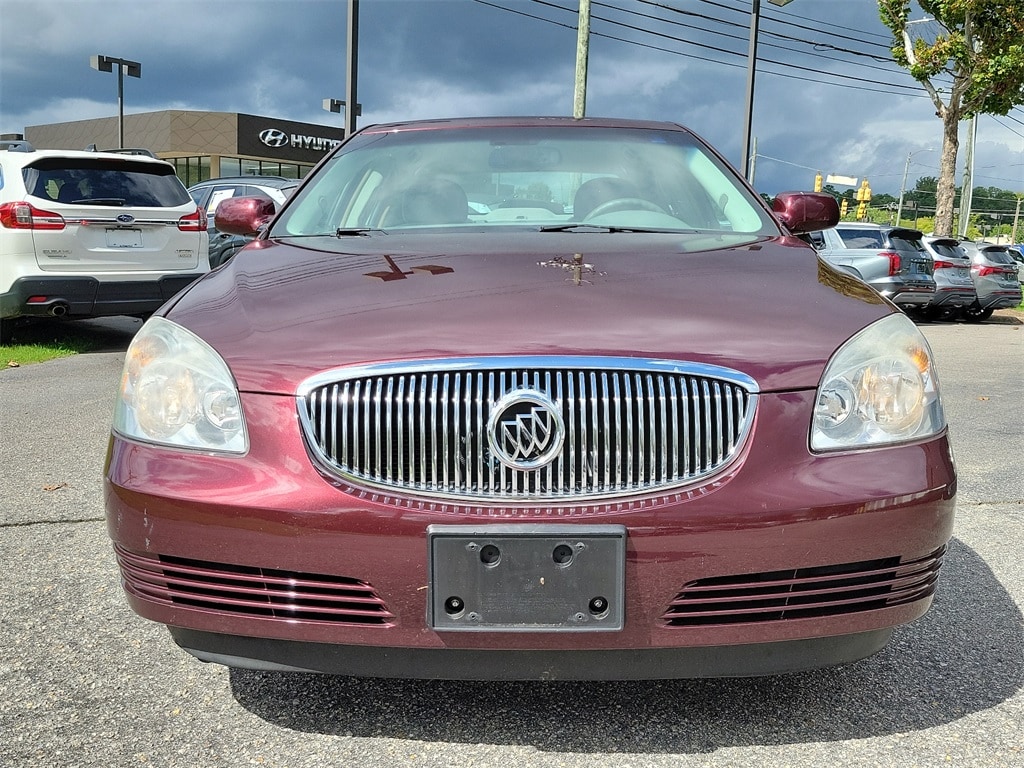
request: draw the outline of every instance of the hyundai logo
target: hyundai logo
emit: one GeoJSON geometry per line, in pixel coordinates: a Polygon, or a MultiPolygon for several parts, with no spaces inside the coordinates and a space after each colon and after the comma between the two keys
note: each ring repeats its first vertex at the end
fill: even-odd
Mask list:
{"type": "Polygon", "coordinates": [[[120,214],[116,217],[116,221],[123,224],[132,224],[135,220],[135,216],[128,214],[120,214]]]}
{"type": "Polygon", "coordinates": [[[283,147],[289,144],[290,140],[288,134],[278,129],[269,128],[264,130],[259,133],[260,140],[267,146],[275,148],[283,147]]]}
{"type": "Polygon", "coordinates": [[[493,406],[488,425],[488,441],[493,455],[504,465],[517,470],[534,470],[549,464],[560,452],[564,438],[564,424],[558,408],[553,401],[540,391],[529,389],[517,389],[506,394],[493,406]]]}

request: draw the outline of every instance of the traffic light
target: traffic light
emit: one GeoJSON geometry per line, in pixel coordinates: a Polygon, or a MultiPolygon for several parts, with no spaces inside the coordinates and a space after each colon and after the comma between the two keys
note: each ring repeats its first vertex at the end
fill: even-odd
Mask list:
{"type": "Polygon", "coordinates": [[[848,210],[848,201],[845,197],[841,201],[840,211],[841,217],[846,217],[848,210]]]}
{"type": "Polygon", "coordinates": [[[819,173],[815,175],[814,184],[814,192],[822,192],[823,180],[823,176],[819,173]]]}
{"type": "Polygon", "coordinates": [[[859,202],[857,212],[857,219],[861,220],[866,217],[868,204],[871,199],[871,191],[867,178],[862,181],[861,187],[856,191],[856,198],[859,202]]]}

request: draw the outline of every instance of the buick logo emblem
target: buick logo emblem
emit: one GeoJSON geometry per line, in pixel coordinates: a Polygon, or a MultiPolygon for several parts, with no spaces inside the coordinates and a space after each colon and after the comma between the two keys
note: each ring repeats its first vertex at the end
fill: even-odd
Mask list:
{"type": "Polygon", "coordinates": [[[558,408],[553,401],[540,391],[529,389],[518,389],[506,394],[493,406],[487,429],[488,440],[492,453],[502,464],[517,470],[534,470],[549,464],[560,452],[564,438],[564,424],[558,408]]]}
{"type": "Polygon", "coordinates": [[[120,214],[116,217],[116,221],[123,224],[129,224],[135,222],[135,216],[128,214],[120,214]]]}
{"type": "Polygon", "coordinates": [[[278,129],[264,129],[259,134],[259,139],[266,145],[270,147],[277,148],[283,147],[288,145],[290,140],[288,134],[278,129]]]}

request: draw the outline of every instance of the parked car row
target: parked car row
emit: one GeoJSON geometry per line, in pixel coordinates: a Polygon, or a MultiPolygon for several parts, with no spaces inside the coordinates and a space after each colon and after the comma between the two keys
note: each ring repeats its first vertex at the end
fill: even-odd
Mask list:
{"type": "Polygon", "coordinates": [[[926,319],[961,318],[969,322],[979,322],[989,318],[995,310],[1018,306],[1022,300],[1019,272],[1024,255],[1009,246],[924,235],[920,231],[909,228],[855,222],[840,224],[833,228],[810,234],[804,237],[814,245],[823,259],[867,283],[906,312],[926,319]]]}

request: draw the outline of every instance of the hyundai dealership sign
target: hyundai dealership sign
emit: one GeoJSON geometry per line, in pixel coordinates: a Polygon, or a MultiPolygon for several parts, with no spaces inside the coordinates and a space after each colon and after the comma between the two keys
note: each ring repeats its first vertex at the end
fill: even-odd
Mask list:
{"type": "Polygon", "coordinates": [[[260,117],[249,115],[237,114],[238,131],[237,144],[239,154],[278,158],[285,161],[314,163],[320,160],[324,154],[338,146],[344,138],[344,129],[260,117]]]}

